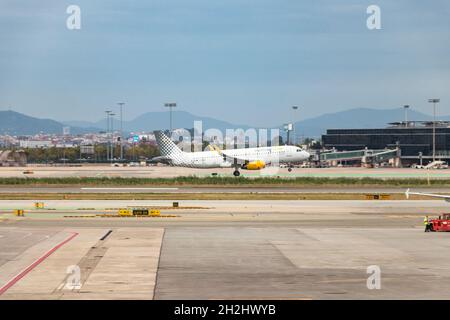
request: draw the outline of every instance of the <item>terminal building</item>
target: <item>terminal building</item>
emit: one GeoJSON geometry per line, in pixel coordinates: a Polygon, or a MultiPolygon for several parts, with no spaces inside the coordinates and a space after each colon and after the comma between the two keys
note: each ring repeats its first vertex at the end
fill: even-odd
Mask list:
{"type": "Polygon", "coordinates": [[[409,121],[407,122],[398,122],[390,123],[387,128],[377,129],[328,129],[325,135],[322,136],[322,143],[324,148],[329,150],[344,151],[348,151],[366,149],[399,149],[400,158],[403,164],[420,163],[427,163],[433,159],[433,137],[435,137],[435,150],[436,159],[446,161],[450,160],[450,123],[446,121],[436,121],[434,126],[435,128],[435,135],[433,135],[433,122],[427,121],[409,121]]]}

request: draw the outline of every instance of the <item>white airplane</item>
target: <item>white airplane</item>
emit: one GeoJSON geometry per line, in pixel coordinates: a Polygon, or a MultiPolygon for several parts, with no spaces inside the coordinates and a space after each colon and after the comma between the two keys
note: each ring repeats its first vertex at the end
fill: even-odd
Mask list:
{"type": "Polygon", "coordinates": [[[412,195],[419,195],[431,197],[444,199],[446,202],[450,202],[450,195],[431,194],[429,193],[411,192],[410,193],[410,189],[407,189],[405,193],[406,198],[409,199],[409,196],[412,195]]]}
{"type": "Polygon", "coordinates": [[[184,152],[166,135],[161,131],[155,131],[155,137],[160,149],[161,156],[153,158],[151,161],[165,163],[174,166],[178,166],[196,168],[229,168],[234,167],[235,171],[233,173],[235,177],[240,175],[239,169],[258,170],[265,168],[266,164],[287,163],[303,161],[310,158],[310,154],[299,147],[293,146],[280,146],[222,150],[217,147],[209,146],[212,151],[192,152],[184,152]]]}

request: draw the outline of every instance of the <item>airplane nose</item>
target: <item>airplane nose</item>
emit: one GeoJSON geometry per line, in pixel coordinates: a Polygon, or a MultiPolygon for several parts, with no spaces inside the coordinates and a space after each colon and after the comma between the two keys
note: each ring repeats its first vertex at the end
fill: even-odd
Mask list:
{"type": "Polygon", "coordinates": [[[308,159],[312,156],[311,155],[309,152],[305,151],[303,151],[305,158],[308,159]]]}

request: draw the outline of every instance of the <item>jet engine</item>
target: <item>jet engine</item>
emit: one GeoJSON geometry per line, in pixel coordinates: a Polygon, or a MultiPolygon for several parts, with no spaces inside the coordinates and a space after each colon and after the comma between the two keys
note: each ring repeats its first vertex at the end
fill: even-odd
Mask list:
{"type": "Polygon", "coordinates": [[[265,168],[266,165],[264,161],[258,160],[254,161],[252,161],[247,163],[242,166],[243,169],[252,170],[260,170],[264,168],[265,168]]]}

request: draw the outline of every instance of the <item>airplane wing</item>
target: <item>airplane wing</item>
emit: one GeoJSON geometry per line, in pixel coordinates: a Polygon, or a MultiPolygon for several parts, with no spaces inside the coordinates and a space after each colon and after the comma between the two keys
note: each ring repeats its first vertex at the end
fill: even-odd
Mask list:
{"type": "Polygon", "coordinates": [[[249,159],[237,157],[230,155],[225,151],[221,150],[218,146],[214,145],[209,145],[210,150],[215,151],[220,155],[223,157],[224,161],[234,164],[234,165],[239,164],[245,164],[251,161],[256,161],[260,159],[249,159]]]}
{"type": "Polygon", "coordinates": [[[450,195],[431,194],[429,193],[411,192],[410,193],[410,189],[407,189],[405,193],[406,198],[409,199],[409,196],[412,195],[419,195],[431,197],[444,199],[445,201],[450,202],[450,195]]]}

